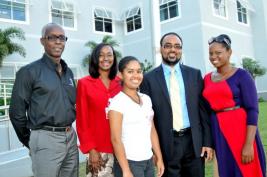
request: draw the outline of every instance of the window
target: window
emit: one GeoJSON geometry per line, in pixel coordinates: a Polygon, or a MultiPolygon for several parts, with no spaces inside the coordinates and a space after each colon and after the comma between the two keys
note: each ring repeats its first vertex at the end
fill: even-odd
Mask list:
{"type": "Polygon", "coordinates": [[[27,21],[26,17],[26,13],[28,9],[28,5],[27,0],[0,0],[0,17],[1,19],[5,19],[15,21],[23,21],[23,22],[27,21]]]}
{"type": "Polygon", "coordinates": [[[180,15],[179,13],[178,4],[178,0],[160,0],[160,21],[164,21],[172,18],[178,17],[180,15]]]}
{"type": "Polygon", "coordinates": [[[238,21],[245,24],[248,24],[247,17],[247,9],[243,6],[242,5],[239,1],[235,1],[237,2],[237,9],[238,21]]]}
{"type": "Polygon", "coordinates": [[[226,11],[225,0],[213,0],[213,5],[214,13],[219,16],[226,17],[226,11]]]}
{"type": "Polygon", "coordinates": [[[75,28],[75,9],[74,4],[69,1],[67,2],[64,0],[52,0],[51,9],[52,18],[52,22],[59,24],[64,27],[73,28],[75,28]]]}
{"type": "Polygon", "coordinates": [[[130,9],[125,12],[125,18],[127,30],[127,32],[131,32],[142,28],[141,12],[140,7],[137,7],[130,9]]]}
{"type": "Polygon", "coordinates": [[[112,33],[113,32],[112,25],[112,13],[109,11],[103,8],[97,8],[94,10],[95,26],[95,31],[102,32],[112,33]]]}

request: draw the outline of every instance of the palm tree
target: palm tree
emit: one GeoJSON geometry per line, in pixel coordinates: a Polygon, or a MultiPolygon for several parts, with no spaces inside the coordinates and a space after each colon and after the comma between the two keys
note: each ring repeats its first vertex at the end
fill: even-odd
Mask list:
{"type": "MultiPolygon", "coordinates": [[[[121,54],[119,51],[115,49],[115,48],[119,46],[119,43],[117,41],[112,38],[112,36],[106,35],[105,35],[102,40],[102,43],[108,44],[112,46],[117,57],[117,59],[120,59],[122,55],[121,54]]],[[[84,57],[83,61],[83,65],[86,66],[89,64],[89,61],[91,57],[91,53],[95,47],[96,47],[98,43],[94,41],[88,41],[85,45],[85,46],[90,48],[90,53],[84,57]]]]}
{"type": "Polygon", "coordinates": [[[256,77],[264,75],[266,72],[266,68],[262,66],[260,66],[259,62],[251,58],[250,58],[247,57],[242,59],[242,67],[250,73],[254,80],[255,80],[256,77]]]}
{"type": "Polygon", "coordinates": [[[10,27],[6,29],[3,29],[5,30],[0,29],[0,68],[2,65],[2,63],[5,57],[14,53],[18,53],[22,56],[24,57],[27,55],[23,46],[12,41],[13,38],[16,38],[20,40],[25,40],[24,32],[19,28],[15,27],[10,27]]]}

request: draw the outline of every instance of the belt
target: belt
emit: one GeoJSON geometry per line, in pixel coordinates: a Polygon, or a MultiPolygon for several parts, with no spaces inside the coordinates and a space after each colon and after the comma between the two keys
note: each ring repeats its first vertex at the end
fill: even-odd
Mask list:
{"type": "Polygon", "coordinates": [[[185,135],[191,132],[191,128],[189,126],[188,128],[180,129],[179,131],[173,130],[173,133],[174,137],[180,137],[185,135]]]}
{"type": "Polygon", "coordinates": [[[41,128],[40,129],[54,132],[69,132],[71,130],[71,126],[61,127],[46,126],[44,126],[41,128]]]}
{"type": "Polygon", "coordinates": [[[240,108],[240,106],[233,106],[235,107],[231,107],[220,110],[216,110],[215,112],[217,113],[221,112],[225,112],[235,110],[240,108]]]}

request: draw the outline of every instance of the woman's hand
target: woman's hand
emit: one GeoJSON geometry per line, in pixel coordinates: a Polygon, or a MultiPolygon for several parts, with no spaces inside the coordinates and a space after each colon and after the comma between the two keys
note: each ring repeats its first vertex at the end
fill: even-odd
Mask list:
{"type": "Polygon", "coordinates": [[[242,150],[242,163],[246,164],[251,163],[254,159],[254,149],[253,144],[245,143],[242,150]]]}
{"type": "Polygon", "coordinates": [[[158,159],[156,159],[157,174],[158,177],[161,177],[163,174],[165,169],[164,164],[161,158],[160,160],[158,159]]]}
{"type": "Polygon", "coordinates": [[[91,169],[93,174],[97,174],[99,170],[101,170],[102,159],[100,153],[94,149],[92,149],[89,154],[89,161],[91,165],[91,169]]]}

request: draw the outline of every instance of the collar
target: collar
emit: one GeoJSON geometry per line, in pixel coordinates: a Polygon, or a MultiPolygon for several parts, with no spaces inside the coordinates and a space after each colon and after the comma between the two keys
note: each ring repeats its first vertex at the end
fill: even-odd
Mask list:
{"type": "Polygon", "coordinates": [[[162,68],[165,76],[166,75],[170,75],[171,74],[171,70],[174,69],[175,71],[175,73],[181,73],[180,62],[179,62],[173,67],[175,68],[173,68],[168,65],[164,63],[162,63],[162,68]]]}
{"type": "MultiPolygon", "coordinates": [[[[50,69],[55,70],[57,69],[57,65],[59,64],[54,63],[51,57],[50,57],[45,53],[44,52],[42,59],[47,65],[50,69]]],[[[67,66],[66,62],[62,59],[61,58],[60,63],[62,67],[63,72],[65,73],[67,69],[68,66],[67,66]]]]}

